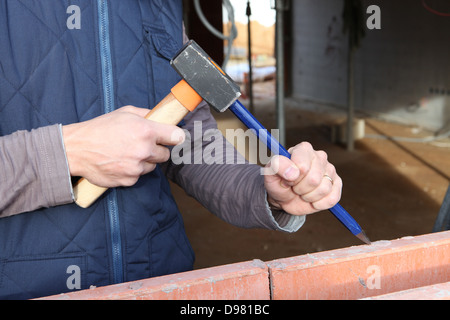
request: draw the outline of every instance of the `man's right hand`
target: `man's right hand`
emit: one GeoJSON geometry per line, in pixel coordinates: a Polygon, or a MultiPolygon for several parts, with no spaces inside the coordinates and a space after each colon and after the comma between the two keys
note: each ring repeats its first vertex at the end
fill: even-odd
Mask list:
{"type": "Polygon", "coordinates": [[[176,126],[158,123],[144,118],[150,110],[130,106],[126,106],[112,112],[84,122],[63,126],[63,137],[71,176],[81,176],[97,186],[104,187],[130,186],[135,184],[140,176],[153,171],[158,163],[166,162],[170,156],[170,151],[166,146],[179,144],[184,141],[185,135],[183,130],[176,126]]]}

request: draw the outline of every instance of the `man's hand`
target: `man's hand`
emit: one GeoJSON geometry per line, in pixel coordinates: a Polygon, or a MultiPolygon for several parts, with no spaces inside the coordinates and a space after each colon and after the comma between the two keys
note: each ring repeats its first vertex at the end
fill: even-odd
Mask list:
{"type": "Polygon", "coordinates": [[[153,171],[158,163],[166,162],[171,157],[167,145],[175,145],[184,141],[185,135],[183,130],[173,125],[161,124],[144,118],[150,110],[127,106],[112,112],[84,122],[63,126],[63,137],[71,175],[84,177],[90,182],[101,187],[131,186],[135,184],[140,176],[153,171]]]}
{"type": "Polygon", "coordinates": [[[332,207],[339,202],[341,196],[342,184],[342,180],[337,174],[334,166],[328,162],[326,153],[322,151],[315,151],[309,143],[303,142],[290,149],[291,159],[281,156],[275,156],[266,167],[277,171],[273,175],[265,175],[265,185],[268,195],[268,200],[272,207],[281,209],[293,215],[304,215],[328,209],[332,207]]]}

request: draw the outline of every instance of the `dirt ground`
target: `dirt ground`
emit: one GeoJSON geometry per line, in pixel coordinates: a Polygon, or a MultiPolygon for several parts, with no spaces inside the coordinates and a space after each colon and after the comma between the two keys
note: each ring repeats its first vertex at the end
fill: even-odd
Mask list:
{"type": "MultiPolygon", "coordinates": [[[[344,114],[338,110],[312,107],[287,99],[286,104],[287,147],[292,146],[301,141],[310,141],[316,150],[325,150],[344,182],[343,195],[340,203],[359,223],[372,241],[397,239],[401,237],[425,234],[431,232],[449,184],[450,178],[450,139],[440,140],[439,144],[402,142],[391,141],[386,139],[364,138],[356,142],[354,151],[350,152],[341,144],[332,142],[331,133],[333,125],[344,119],[344,114]]],[[[291,234],[266,230],[250,230],[237,228],[226,223],[211,214],[176,185],[171,185],[184,219],[187,233],[196,254],[195,269],[257,259],[266,261],[362,244],[327,211],[308,216],[305,224],[297,233],[291,234]]],[[[371,118],[365,118],[365,133],[381,135],[421,138],[433,134],[416,127],[400,125],[371,118]]],[[[273,86],[269,83],[256,88],[255,115],[268,129],[276,127],[273,86]]],[[[230,112],[216,117],[219,123],[233,118],[230,112]]]]}

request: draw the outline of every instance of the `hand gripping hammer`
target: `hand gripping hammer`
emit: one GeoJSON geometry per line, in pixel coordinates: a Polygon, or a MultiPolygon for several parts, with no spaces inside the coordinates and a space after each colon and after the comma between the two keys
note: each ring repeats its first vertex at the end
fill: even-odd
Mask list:
{"type": "MultiPolygon", "coordinates": [[[[172,67],[176,70],[183,79],[171,89],[171,93],[167,96],[154,108],[150,111],[146,118],[150,120],[167,124],[178,124],[187,114],[198,106],[202,100],[206,101],[212,108],[219,112],[223,112],[228,109],[234,114],[265,143],[270,150],[274,153],[290,158],[290,154],[260,123],[238,100],[241,94],[239,86],[211,59],[195,41],[189,41],[176,55],[171,62],[172,67]]],[[[75,202],[84,209],[88,207],[105,192],[108,188],[97,187],[82,177],[74,187],[75,202]]],[[[330,210],[341,223],[363,242],[370,244],[369,240],[359,225],[341,205],[337,204],[330,210]]]]}

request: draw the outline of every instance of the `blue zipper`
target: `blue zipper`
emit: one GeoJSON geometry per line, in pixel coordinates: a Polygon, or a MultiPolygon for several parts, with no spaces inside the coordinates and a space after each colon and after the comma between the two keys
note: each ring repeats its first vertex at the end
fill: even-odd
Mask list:
{"type": "MultiPolygon", "coordinates": [[[[99,27],[100,53],[102,70],[102,77],[104,100],[104,112],[107,113],[114,111],[114,92],[113,77],[109,29],[109,21],[108,4],[107,0],[97,0],[99,27]]],[[[124,281],[123,268],[123,263],[121,239],[120,224],[116,189],[111,189],[107,197],[107,206],[110,225],[110,232],[112,251],[112,260],[113,282],[116,283],[120,283],[124,281]]]]}

